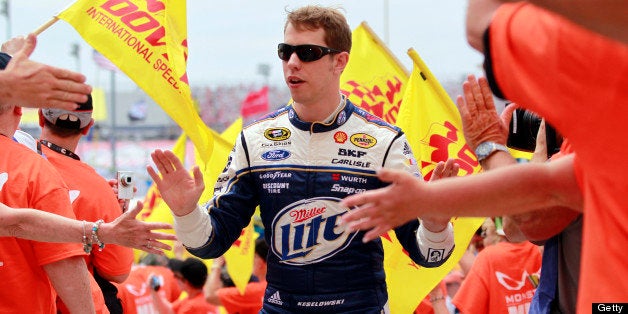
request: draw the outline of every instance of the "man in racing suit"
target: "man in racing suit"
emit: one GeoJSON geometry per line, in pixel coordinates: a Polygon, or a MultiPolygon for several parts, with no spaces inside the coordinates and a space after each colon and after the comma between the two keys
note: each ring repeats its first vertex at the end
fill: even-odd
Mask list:
{"type": "MultiPolygon", "coordinates": [[[[214,189],[214,197],[205,209],[196,205],[204,187],[200,170],[196,167],[193,179],[172,152],[157,150],[151,155],[162,177],[150,166],[148,171],[174,214],[177,237],[192,254],[205,258],[215,258],[226,252],[248,224],[258,204],[270,249],[267,261],[267,285],[262,313],[388,313],[386,285],[383,267],[383,248],[380,239],[366,243],[362,241],[363,232],[347,232],[339,217],[351,209],[338,204],[345,196],[388,185],[377,178],[375,171],[380,167],[406,170],[421,179],[413,154],[402,131],[357,107],[339,93],[339,77],[347,63],[351,44],[351,31],[344,18],[337,10],[314,6],[308,6],[289,13],[285,31],[285,44],[280,44],[278,53],[283,62],[286,81],[294,102],[252,123],[243,130],[214,189]],[[325,39],[329,29],[333,29],[336,37],[325,39]]],[[[435,267],[445,262],[453,250],[453,232],[449,220],[424,218],[422,225],[418,219],[395,229],[396,236],[414,261],[423,267],[435,267]]]]}

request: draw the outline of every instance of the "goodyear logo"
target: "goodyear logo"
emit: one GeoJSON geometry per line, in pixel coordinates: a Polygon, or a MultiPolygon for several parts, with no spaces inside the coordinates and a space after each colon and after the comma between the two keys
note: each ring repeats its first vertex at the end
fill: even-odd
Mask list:
{"type": "Polygon", "coordinates": [[[265,130],[264,134],[265,138],[266,138],[273,141],[282,141],[288,139],[291,135],[291,131],[286,128],[283,127],[279,128],[273,128],[265,130]]]}
{"type": "Polygon", "coordinates": [[[363,133],[358,133],[351,135],[350,139],[351,143],[358,147],[363,148],[370,148],[374,146],[377,142],[377,141],[373,136],[363,133]]]}

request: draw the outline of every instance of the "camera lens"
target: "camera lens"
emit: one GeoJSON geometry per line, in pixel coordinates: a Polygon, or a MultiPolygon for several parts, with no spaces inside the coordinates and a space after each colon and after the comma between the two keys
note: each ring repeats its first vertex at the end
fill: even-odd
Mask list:
{"type": "Polygon", "coordinates": [[[120,184],[123,186],[129,186],[132,182],[132,177],[128,176],[129,175],[125,175],[120,178],[120,184]]]}

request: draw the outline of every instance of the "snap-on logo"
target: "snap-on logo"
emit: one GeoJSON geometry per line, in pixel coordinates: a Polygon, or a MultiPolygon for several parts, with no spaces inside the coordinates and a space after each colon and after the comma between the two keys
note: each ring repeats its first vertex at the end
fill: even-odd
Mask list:
{"type": "Polygon", "coordinates": [[[291,132],[286,128],[283,127],[279,128],[273,128],[265,130],[264,134],[265,138],[266,138],[273,141],[282,141],[287,139],[290,138],[291,132]]]}
{"type": "Polygon", "coordinates": [[[374,137],[364,133],[358,133],[351,135],[350,139],[351,143],[358,147],[363,148],[370,148],[374,146],[377,142],[377,141],[374,137]]]}
{"type": "Polygon", "coordinates": [[[273,150],[266,152],[261,155],[261,158],[268,161],[277,161],[286,159],[290,157],[291,153],[285,150],[273,150]]]}

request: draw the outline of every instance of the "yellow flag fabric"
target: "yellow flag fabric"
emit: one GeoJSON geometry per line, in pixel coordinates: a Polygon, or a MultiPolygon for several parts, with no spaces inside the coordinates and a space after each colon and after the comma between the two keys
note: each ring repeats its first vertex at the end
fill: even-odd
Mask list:
{"type": "MultiPolygon", "coordinates": [[[[409,79],[397,120],[397,124],[405,133],[418,161],[424,177],[429,178],[438,162],[453,158],[460,166],[462,176],[479,172],[481,168],[474,154],[466,143],[462,130],[462,124],[459,112],[443,88],[424,63],[414,49],[409,49],[408,53],[414,64],[412,73],[409,79]]],[[[407,256],[397,253],[393,260],[385,260],[385,266],[411,264],[411,268],[406,267],[403,271],[387,272],[392,313],[411,313],[421,301],[456,265],[462,256],[475,232],[482,224],[484,218],[466,218],[456,217],[451,219],[454,227],[455,249],[448,261],[438,268],[417,268],[407,256]],[[401,284],[408,283],[420,283],[410,288],[401,284]]],[[[400,252],[401,248],[396,240],[384,241],[385,246],[400,252]]]]}
{"type": "MultiPolygon", "coordinates": [[[[204,180],[206,187],[199,202],[204,203],[210,200],[213,196],[214,189],[212,185],[216,182],[218,177],[222,172],[227,162],[228,157],[242,128],[243,122],[242,118],[239,118],[231,124],[222,134],[218,135],[215,131],[211,130],[213,138],[215,139],[213,152],[208,159],[207,164],[203,166],[199,165],[203,171],[204,180]]],[[[195,150],[195,155],[197,162],[201,159],[201,151],[195,150]]]]}
{"type": "Polygon", "coordinates": [[[254,231],[252,219],[248,226],[243,229],[239,238],[233,243],[231,247],[224,255],[228,272],[231,278],[241,295],[243,295],[252,273],[255,250],[255,240],[259,235],[254,231]]]}
{"type": "Polygon", "coordinates": [[[396,125],[403,129],[417,158],[421,160],[421,167],[424,177],[429,178],[434,168],[439,161],[445,161],[449,158],[455,158],[463,175],[478,172],[481,168],[473,152],[465,142],[460,115],[457,108],[440,84],[420,58],[417,52],[413,49],[409,49],[408,54],[414,62],[414,68],[409,81],[396,125]]]}
{"type": "Polygon", "coordinates": [[[355,104],[390,123],[395,122],[408,77],[408,72],[400,62],[393,55],[379,38],[370,28],[366,22],[362,22],[352,33],[352,46],[349,61],[341,77],[341,92],[346,95],[355,104]]]}
{"type": "Polygon", "coordinates": [[[187,44],[186,2],[171,0],[154,1],[126,0],[79,0],[57,16],[73,26],[86,42],[112,62],[160,105],[164,110],[184,131],[201,152],[202,160],[207,161],[213,148],[213,139],[208,127],[201,120],[192,100],[186,69],[188,51],[187,44]]]}

